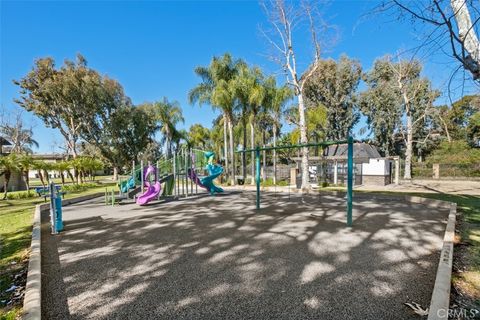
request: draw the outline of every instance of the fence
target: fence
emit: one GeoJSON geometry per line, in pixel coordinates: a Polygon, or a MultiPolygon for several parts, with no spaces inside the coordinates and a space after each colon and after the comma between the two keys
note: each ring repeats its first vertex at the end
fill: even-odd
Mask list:
{"type": "MultiPolygon", "coordinates": [[[[480,178],[480,162],[475,164],[438,164],[438,178],[480,178]]],[[[434,169],[434,164],[428,163],[412,163],[412,178],[435,178],[434,169]]]]}

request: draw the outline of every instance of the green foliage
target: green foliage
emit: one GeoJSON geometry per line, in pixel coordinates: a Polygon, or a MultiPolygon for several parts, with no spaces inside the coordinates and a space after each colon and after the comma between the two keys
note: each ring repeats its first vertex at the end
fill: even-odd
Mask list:
{"type": "Polygon", "coordinates": [[[374,137],[376,142],[379,147],[381,153],[387,156],[395,153],[395,141],[394,132],[398,127],[401,122],[401,114],[402,114],[400,97],[398,91],[393,88],[390,84],[394,76],[387,60],[383,59],[378,59],[375,63],[371,71],[363,77],[368,89],[361,93],[359,97],[359,103],[362,113],[367,116],[367,124],[373,131],[374,137]]]}
{"type": "Polygon", "coordinates": [[[360,81],[362,70],[360,63],[343,55],[338,62],[332,59],[320,61],[319,66],[305,84],[304,91],[309,105],[317,106],[321,104],[325,106],[327,110],[327,127],[325,131],[327,139],[336,140],[341,140],[346,139],[353,126],[359,121],[360,115],[355,106],[355,98],[356,90],[360,81]]]}
{"type": "Polygon", "coordinates": [[[79,128],[90,125],[89,120],[93,118],[100,105],[104,100],[103,93],[98,90],[103,79],[97,72],[87,67],[86,59],[78,54],[76,61],[66,60],[62,67],[56,68],[54,60],[49,57],[36,60],[34,68],[24,77],[14,83],[20,87],[20,98],[14,101],[28,111],[32,112],[41,119],[47,127],[57,128],[66,140],[72,152],[76,154],[76,143],[79,137],[79,128]]]}
{"type": "Polygon", "coordinates": [[[477,147],[480,147],[480,110],[479,110],[469,118],[469,122],[467,128],[467,138],[469,142],[473,145],[477,147]]]}
{"type": "Polygon", "coordinates": [[[92,183],[83,183],[81,184],[74,184],[63,186],[61,190],[63,192],[70,193],[74,193],[81,192],[85,191],[89,189],[98,187],[98,184],[92,183]]]}
{"type": "Polygon", "coordinates": [[[13,200],[24,199],[33,198],[38,196],[36,192],[29,190],[31,191],[26,191],[10,192],[8,193],[7,198],[9,200],[13,200]]]}
{"type": "Polygon", "coordinates": [[[209,129],[204,127],[200,124],[196,123],[191,126],[188,133],[188,139],[192,147],[205,149],[209,148],[210,144],[211,144],[210,139],[210,131],[209,129]]]}
{"type": "Polygon", "coordinates": [[[13,153],[6,156],[0,156],[0,176],[4,176],[4,186],[3,184],[4,194],[3,199],[4,201],[7,197],[8,192],[8,188],[11,177],[14,172],[19,172],[21,169],[18,162],[19,160],[17,155],[13,153]]]}
{"type": "Polygon", "coordinates": [[[80,127],[79,132],[80,136],[95,147],[104,159],[111,165],[118,168],[127,164],[133,159],[151,143],[153,135],[156,129],[154,110],[149,106],[145,106],[134,107],[129,98],[125,96],[122,86],[114,80],[104,77],[100,77],[96,85],[96,89],[99,95],[96,105],[92,106],[95,110],[85,116],[86,125],[80,127]]]}
{"type": "Polygon", "coordinates": [[[474,164],[478,165],[480,162],[480,149],[476,148],[471,148],[466,141],[458,140],[450,142],[445,141],[440,144],[438,149],[435,150],[427,159],[427,163],[452,164],[467,165],[474,164]]]}
{"type": "MultiPolygon", "coordinates": [[[[262,180],[261,182],[261,186],[267,187],[274,186],[276,185],[273,182],[273,178],[267,178],[266,180],[262,180]]],[[[276,186],[287,186],[289,185],[288,181],[282,180],[277,180],[276,186]]]]}
{"type": "MultiPolygon", "coordinates": [[[[310,142],[319,142],[326,139],[327,135],[328,118],[328,111],[324,105],[320,104],[318,105],[309,107],[306,112],[307,130],[307,135],[310,142]]],[[[287,120],[292,123],[298,123],[298,108],[295,106],[290,107],[285,112],[287,120]]],[[[295,127],[291,132],[288,136],[289,136],[288,142],[285,144],[296,144],[300,142],[300,131],[298,127],[295,127]]],[[[314,155],[318,155],[320,150],[319,148],[314,148],[314,155]]]]}
{"type": "MultiPolygon", "coordinates": [[[[426,78],[421,78],[422,64],[416,60],[402,60],[394,63],[389,56],[376,60],[373,67],[364,77],[368,89],[361,93],[359,97],[359,105],[362,111],[367,117],[367,123],[373,134],[375,142],[379,147],[381,153],[386,156],[403,153],[403,149],[410,145],[423,153],[427,153],[436,145],[431,143],[429,133],[436,129],[437,111],[433,106],[433,101],[439,96],[439,92],[432,89],[430,81],[426,78]],[[412,132],[412,139],[409,139],[408,132],[412,132]]],[[[411,158],[411,154],[405,156],[411,158]]]]}
{"type": "Polygon", "coordinates": [[[179,131],[176,126],[180,123],[184,123],[184,118],[182,113],[182,109],[177,101],[170,102],[165,96],[162,101],[155,102],[151,106],[153,113],[154,118],[162,135],[162,140],[166,145],[166,151],[167,157],[171,155],[172,151],[172,142],[175,140],[179,141],[179,140],[184,138],[184,134],[179,131]]]}

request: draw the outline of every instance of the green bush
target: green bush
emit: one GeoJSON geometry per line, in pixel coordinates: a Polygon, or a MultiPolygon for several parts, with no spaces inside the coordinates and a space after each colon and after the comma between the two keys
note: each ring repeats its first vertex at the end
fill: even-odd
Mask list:
{"type": "Polygon", "coordinates": [[[418,163],[414,162],[412,165],[412,173],[414,177],[432,178],[433,174],[432,164],[440,164],[440,177],[480,177],[480,149],[470,147],[467,142],[458,140],[450,142],[446,141],[442,142],[436,150],[428,157],[424,163],[418,163]]]}
{"type": "Polygon", "coordinates": [[[13,200],[24,199],[33,198],[37,196],[36,192],[29,190],[31,191],[25,191],[9,192],[7,195],[7,199],[9,200],[13,200]]]}
{"type": "MultiPolygon", "coordinates": [[[[275,184],[273,182],[273,178],[267,178],[267,179],[262,181],[261,184],[261,185],[265,187],[274,186],[275,184]]],[[[276,186],[288,186],[288,182],[284,180],[277,180],[276,186]]]]}
{"type": "Polygon", "coordinates": [[[463,165],[476,164],[480,163],[480,148],[471,148],[466,141],[457,140],[451,142],[445,141],[440,144],[438,149],[437,149],[426,159],[428,163],[432,164],[435,163],[453,165],[463,165]]]}
{"type": "Polygon", "coordinates": [[[63,191],[61,192],[72,193],[82,192],[88,189],[98,187],[98,185],[94,183],[84,183],[82,184],[75,184],[63,186],[61,190],[63,191]]]}

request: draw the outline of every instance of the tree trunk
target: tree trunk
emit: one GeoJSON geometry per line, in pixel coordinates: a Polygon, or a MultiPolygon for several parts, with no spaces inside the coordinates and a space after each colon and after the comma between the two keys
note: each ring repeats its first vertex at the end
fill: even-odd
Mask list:
{"type": "Polygon", "coordinates": [[[440,119],[444,127],[444,129],[446,133],[447,137],[447,141],[450,143],[451,142],[451,138],[448,127],[446,123],[441,115],[439,115],[439,119],[440,119]]]}
{"type": "MultiPolygon", "coordinates": [[[[273,149],[273,184],[276,185],[276,175],[277,171],[276,160],[276,150],[277,149],[273,149]]],[[[274,124],[273,129],[273,146],[274,148],[276,147],[276,143],[277,129],[276,124],[274,124]]]]}
{"type": "MultiPolygon", "coordinates": [[[[251,173],[252,177],[251,181],[251,185],[255,185],[255,151],[252,151],[251,154],[251,173]]],[[[250,126],[251,132],[250,131],[251,141],[251,149],[254,149],[255,147],[255,137],[254,126],[253,122],[250,122],[250,126]]]]}
{"type": "Polygon", "coordinates": [[[227,125],[227,120],[225,114],[223,118],[224,126],[224,154],[225,164],[225,168],[224,172],[226,173],[226,180],[228,181],[229,172],[228,167],[229,169],[228,154],[228,144],[227,125]]]}
{"type": "Polygon", "coordinates": [[[73,184],[75,183],[75,181],[74,176],[73,176],[71,171],[70,170],[69,168],[67,171],[67,174],[70,178],[73,184]]]}
{"type": "Polygon", "coordinates": [[[37,170],[37,173],[39,177],[43,187],[45,187],[45,183],[43,175],[41,171],[42,170],[37,170]]]}
{"type": "Polygon", "coordinates": [[[47,170],[43,170],[43,174],[45,179],[48,185],[50,183],[50,179],[49,174],[47,170]]]}
{"type": "Polygon", "coordinates": [[[231,178],[230,178],[232,187],[234,184],[235,186],[235,166],[234,147],[233,127],[232,121],[229,118],[228,125],[229,133],[230,147],[231,167],[231,178]]]}
{"type": "Polygon", "coordinates": [[[119,167],[115,166],[113,168],[113,179],[114,181],[118,181],[118,168],[119,167]]]}
{"type": "Polygon", "coordinates": [[[7,170],[4,175],[4,193],[3,200],[6,200],[7,198],[8,190],[8,186],[11,176],[11,171],[7,170]]]}
{"type": "Polygon", "coordinates": [[[458,37],[463,41],[463,45],[468,54],[461,59],[465,68],[471,72],[475,80],[480,79],[480,44],[474,27],[472,23],[466,0],[451,0],[451,5],[458,28],[458,37]]]}
{"type": "MultiPolygon", "coordinates": [[[[300,143],[304,144],[308,143],[306,123],[305,114],[305,108],[302,91],[298,95],[299,122],[300,136],[300,143]]],[[[302,147],[302,180],[301,189],[309,189],[309,182],[308,159],[308,154],[309,152],[308,147],[302,147]]]]}
{"type": "Polygon", "coordinates": [[[65,184],[65,177],[63,171],[60,171],[60,173],[62,185],[63,187],[65,184]]]}
{"type": "Polygon", "coordinates": [[[27,193],[29,193],[30,189],[29,176],[29,170],[28,170],[24,171],[24,173],[25,181],[27,189],[27,193]]]}
{"type": "Polygon", "coordinates": [[[412,177],[411,176],[411,163],[412,159],[413,141],[413,130],[412,115],[408,112],[406,117],[407,125],[407,139],[406,143],[405,162],[404,179],[408,179],[409,181],[412,177]]]}

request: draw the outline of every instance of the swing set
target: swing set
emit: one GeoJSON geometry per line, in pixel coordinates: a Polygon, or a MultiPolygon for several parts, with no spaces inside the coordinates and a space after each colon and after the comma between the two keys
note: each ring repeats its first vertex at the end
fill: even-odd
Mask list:
{"type": "Polygon", "coordinates": [[[261,169],[260,162],[260,155],[261,151],[279,150],[286,149],[295,149],[307,147],[327,147],[333,145],[346,144],[348,145],[347,152],[347,210],[346,214],[347,218],[347,226],[351,227],[353,223],[352,216],[353,188],[353,137],[349,136],[347,140],[335,141],[328,141],[317,143],[313,143],[289,145],[275,146],[261,147],[257,146],[256,148],[235,151],[238,153],[244,153],[255,152],[255,171],[256,193],[256,209],[260,211],[260,204],[261,200],[260,193],[260,185],[261,181],[260,174],[261,169]]]}

